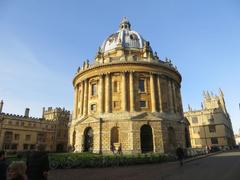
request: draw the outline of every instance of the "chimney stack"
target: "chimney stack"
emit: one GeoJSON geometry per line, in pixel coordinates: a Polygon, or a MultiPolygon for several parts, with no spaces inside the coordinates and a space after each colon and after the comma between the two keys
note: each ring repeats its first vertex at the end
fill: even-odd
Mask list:
{"type": "Polygon", "coordinates": [[[42,115],[42,119],[43,117],[44,119],[45,107],[43,107],[42,115]]]}
{"type": "Polygon", "coordinates": [[[30,109],[28,108],[26,108],[25,111],[25,116],[24,114],[25,117],[29,117],[29,113],[30,109]]]}
{"type": "Polygon", "coordinates": [[[4,105],[3,100],[1,100],[0,105],[0,113],[2,113],[3,105],[3,103],[4,105]]]}

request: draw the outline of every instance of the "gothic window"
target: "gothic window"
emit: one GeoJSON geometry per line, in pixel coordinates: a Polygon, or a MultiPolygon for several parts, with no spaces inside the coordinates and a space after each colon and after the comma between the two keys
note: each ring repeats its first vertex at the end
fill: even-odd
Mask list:
{"type": "Polygon", "coordinates": [[[96,96],[97,94],[97,86],[95,82],[93,85],[92,83],[91,90],[92,90],[91,93],[92,96],[96,96]]]}
{"type": "Polygon", "coordinates": [[[216,132],[216,128],[215,125],[209,125],[209,132],[213,133],[216,132]]]}
{"type": "Polygon", "coordinates": [[[145,80],[144,79],[140,79],[139,82],[139,92],[145,92],[145,80]]]}
{"type": "Polygon", "coordinates": [[[197,124],[198,122],[198,118],[196,117],[192,117],[192,122],[193,124],[197,124]]]}

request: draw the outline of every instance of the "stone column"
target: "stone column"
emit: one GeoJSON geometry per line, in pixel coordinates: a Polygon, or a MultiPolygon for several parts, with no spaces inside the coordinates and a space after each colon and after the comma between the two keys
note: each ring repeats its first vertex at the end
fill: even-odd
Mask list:
{"type": "Polygon", "coordinates": [[[106,113],[110,113],[111,111],[111,83],[110,74],[108,74],[110,73],[106,74],[105,79],[105,91],[106,89],[105,96],[105,111],[106,113]]]}
{"type": "Polygon", "coordinates": [[[156,100],[155,89],[154,78],[154,74],[151,73],[150,76],[150,88],[151,98],[151,102],[152,112],[156,112],[156,100]]]}
{"type": "Polygon", "coordinates": [[[98,89],[98,97],[99,103],[98,101],[99,113],[101,113],[102,115],[103,111],[103,94],[104,96],[103,91],[103,75],[100,75],[100,77],[98,85],[99,86],[98,89]]]}
{"type": "Polygon", "coordinates": [[[73,115],[74,119],[77,118],[77,86],[75,86],[74,89],[74,114],[73,115]]]}
{"type": "Polygon", "coordinates": [[[80,104],[81,97],[81,93],[82,93],[81,89],[81,85],[79,82],[78,86],[78,90],[77,101],[77,117],[79,117],[81,112],[80,113],[81,109],[80,111],[81,107],[81,102],[80,104]]]}
{"type": "Polygon", "coordinates": [[[177,92],[179,96],[179,103],[178,101],[179,105],[179,111],[181,114],[182,116],[183,114],[183,107],[182,103],[181,90],[179,86],[177,89],[177,92]]]}
{"type": "Polygon", "coordinates": [[[121,102],[122,106],[122,110],[124,111],[127,111],[127,107],[126,96],[126,74],[124,71],[122,74],[122,104],[121,102]]]}
{"type": "Polygon", "coordinates": [[[176,91],[175,84],[173,81],[172,84],[173,95],[174,105],[174,112],[177,112],[177,102],[178,104],[177,100],[176,91]]]}
{"type": "Polygon", "coordinates": [[[168,85],[169,99],[170,112],[173,113],[174,112],[173,101],[172,88],[171,84],[171,80],[168,80],[168,85]]]}
{"type": "Polygon", "coordinates": [[[156,76],[158,77],[157,80],[158,90],[159,104],[159,112],[163,112],[162,105],[162,98],[161,85],[161,80],[160,75],[156,76]]]}
{"type": "Polygon", "coordinates": [[[83,114],[85,117],[88,113],[88,82],[87,78],[84,82],[84,109],[83,107],[84,111],[83,109],[83,114]]]}
{"type": "Polygon", "coordinates": [[[80,115],[82,116],[83,115],[83,111],[84,101],[83,102],[84,98],[84,84],[82,80],[81,85],[81,92],[80,105],[81,106],[80,109],[80,115]]]}
{"type": "Polygon", "coordinates": [[[129,87],[130,91],[130,112],[136,111],[135,110],[134,106],[135,108],[134,96],[134,74],[135,73],[131,72],[129,74],[129,83],[130,89],[129,87]]]}

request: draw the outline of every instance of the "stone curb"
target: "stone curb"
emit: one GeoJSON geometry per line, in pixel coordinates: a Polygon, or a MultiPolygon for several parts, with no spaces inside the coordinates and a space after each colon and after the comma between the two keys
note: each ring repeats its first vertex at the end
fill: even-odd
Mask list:
{"type": "Polygon", "coordinates": [[[212,156],[216,154],[222,153],[225,151],[217,151],[219,152],[209,153],[207,154],[194,157],[184,160],[183,162],[186,163],[196,160],[202,159],[207,157],[212,156]]]}

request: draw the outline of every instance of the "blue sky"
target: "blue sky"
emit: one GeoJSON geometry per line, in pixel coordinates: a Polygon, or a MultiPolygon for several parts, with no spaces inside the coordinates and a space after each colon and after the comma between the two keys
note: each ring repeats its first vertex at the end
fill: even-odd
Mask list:
{"type": "Polygon", "coordinates": [[[240,86],[240,1],[236,0],[203,0],[199,1],[189,0],[173,0],[163,1],[158,0],[138,1],[134,0],[130,1],[90,0],[86,1],[72,0],[0,0],[0,98],[5,101],[3,112],[23,114],[25,107],[30,107],[30,116],[41,116],[41,110],[43,106],[64,107],[72,111],[73,103],[73,93],[72,80],[77,68],[82,65],[83,60],[88,59],[92,61],[98,48],[107,36],[116,31],[122,17],[126,16],[130,21],[133,29],[141,34],[145,39],[149,41],[154,51],[157,51],[160,58],[170,57],[173,63],[177,66],[183,78],[182,87],[182,96],[185,111],[189,103],[195,109],[199,109],[202,101],[202,90],[208,90],[218,94],[219,87],[224,91],[227,108],[232,119],[233,128],[236,132],[240,127],[240,111],[238,105],[240,98],[239,90],[240,86]]]}

